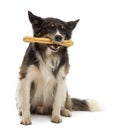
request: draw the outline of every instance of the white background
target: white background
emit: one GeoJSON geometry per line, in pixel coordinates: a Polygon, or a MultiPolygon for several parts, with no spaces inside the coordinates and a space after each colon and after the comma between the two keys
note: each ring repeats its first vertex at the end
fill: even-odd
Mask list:
{"type": "Polygon", "coordinates": [[[0,3],[0,85],[0,129],[20,129],[18,130],[27,129],[54,129],[58,130],[62,129],[87,130],[85,129],[94,130],[117,130],[118,128],[118,90],[117,92],[118,84],[118,5],[117,0],[51,0],[22,0],[18,1],[14,0],[1,0],[0,3]],[[28,20],[27,11],[30,10],[35,14],[42,17],[54,17],[59,18],[66,21],[75,20],[79,18],[80,20],[75,30],[74,30],[72,39],[74,42],[74,46],[70,47],[69,50],[70,61],[71,67],[67,82],[70,95],[73,97],[77,97],[82,99],[91,98],[97,100],[102,105],[103,111],[95,113],[87,112],[73,112],[73,116],[71,118],[67,118],[63,117],[63,123],[59,124],[54,124],[50,122],[50,116],[42,116],[38,115],[32,116],[32,125],[28,126],[23,126],[19,124],[20,118],[17,114],[15,103],[15,92],[17,85],[17,80],[19,68],[24,54],[28,44],[22,41],[23,36],[28,35],[32,35],[32,31],[31,26],[28,20]]]}

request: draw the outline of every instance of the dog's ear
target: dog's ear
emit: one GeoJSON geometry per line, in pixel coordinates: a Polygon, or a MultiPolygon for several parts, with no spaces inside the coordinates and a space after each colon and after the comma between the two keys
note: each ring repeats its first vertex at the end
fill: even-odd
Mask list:
{"type": "Polygon", "coordinates": [[[71,31],[75,28],[77,24],[80,20],[79,18],[78,20],[67,22],[68,26],[71,30],[71,31]]]}
{"type": "Polygon", "coordinates": [[[28,11],[29,21],[30,21],[32,25],[41,25],[42,23],[42,18],[37,16],[32,13],[33,12],[28,11]]]}

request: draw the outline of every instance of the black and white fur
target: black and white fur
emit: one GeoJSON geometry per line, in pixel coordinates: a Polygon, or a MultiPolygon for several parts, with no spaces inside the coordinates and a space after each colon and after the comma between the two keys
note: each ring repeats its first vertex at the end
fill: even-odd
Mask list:
{"type": "Polygon", "coordinates": [[[29,46],[26,51],[20,70],[19,86],[17,87],[16,98],[17,106],[19,113],[22,117],[21,124],[27,125],[31,124],[31,113],[44,114],[52,114],[51,121],[55,123],[59,123],[63,120],[62,119],[61,115],[68,117],[72,116],[71,115],[71,111],[74,110],[85,110],[89,111],[91,109],[89,104],[88,101],[84,100],[75,99],[75,98],[71,99],[68,94],[68,92],[66,84],[66,76],[69,70],[69,59],[67,49],[66,47],[61,46],[61,41],[62,43],[65,39],[68,40],[72,37],[71,36],[72,32],[79,20],[67,22],[65,22],[59,19],[51,18],[43,18],[36,16],[29,11],[28,10],[29,19],[32,25],[34,37],[46,37],[50,38],[54,43],[55,41],[55,45],[47,45],[34,43],[30,43],[29,46]]]}

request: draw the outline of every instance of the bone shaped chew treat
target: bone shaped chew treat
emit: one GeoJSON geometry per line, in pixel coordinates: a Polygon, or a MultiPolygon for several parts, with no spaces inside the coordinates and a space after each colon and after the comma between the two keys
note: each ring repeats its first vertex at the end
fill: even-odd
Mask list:
{"type": "MultiPolygon", "coordinates": [[[[46,38],[40,37],[42,38],[35,37],[25,36],[23,39],[24,42],[33,42],[43,44],[56,44],[52,41],[50,40],[52,39],[46,38]]],[[[61,43],[55,43],[57,44],[68,47],[73,45],[73,42],[70,40],[65,40],[61,43]]]]}

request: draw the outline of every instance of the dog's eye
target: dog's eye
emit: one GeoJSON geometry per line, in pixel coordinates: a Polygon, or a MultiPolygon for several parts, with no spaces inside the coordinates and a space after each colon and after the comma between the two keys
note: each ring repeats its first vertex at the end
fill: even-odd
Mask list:
{"type": "Polygon", "coordinates": [[[53,28],[56,26],[53,24],[51,24],[50,27],[53,28]]]}
{"type": "Polygon", "coordinates": [[[55,25],[53,24],[51,24],[49,28],[50,28],[50,31],[55,31],[56,29],[55,25]]]}
{"type": "Polygon", "coordinates": [[[60,26],[60,30],[63,32],[65,32],[65,30],[64,26],[60,26]]]}
{"type": "Polygon", "coordinates": [[[62,31],[65,30],[63,26],[60,27],[60,28],[62,31]]]}
{"type": "Polygon", "coordinates": [[[55,29],[55,25],[53,24],[51,24],[50,27],[51,29],[55,29]]]}
{"type": "Polygon", "coordinates": [[[65,27],[64,26],[60,26],[59,29],[62,33],[65,33],[65,27]]]}

